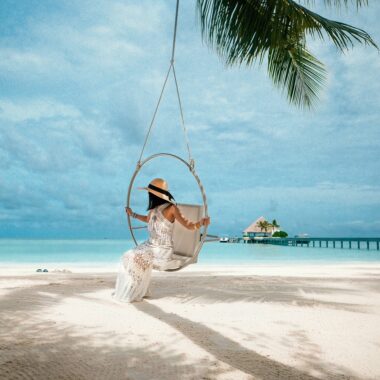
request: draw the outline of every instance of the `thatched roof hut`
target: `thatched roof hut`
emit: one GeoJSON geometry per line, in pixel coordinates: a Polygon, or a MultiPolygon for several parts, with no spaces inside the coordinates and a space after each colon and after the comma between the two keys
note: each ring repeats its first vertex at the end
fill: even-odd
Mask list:
{"type": "Polygon", "coordinates": [[[259,225],[260,222],[264,222],[267,220],[262,216],[261,216],[250,225],[243,231],[243,235],[248,238],[248,237],[263,236],[271,236],[274,232],[279,231],[278,227],[269,226],[268,230],[266,231],[261,229],[259,225]]]}
{"type": "Polygon", "coordinates": [[[262,221],[262,222],[266,220],[265,219],[263,216],[261,216],[243,231],[243,232],[247,234],[250,233],[259,233],[263,232],[258,225],[258,223],[262,221]]]}

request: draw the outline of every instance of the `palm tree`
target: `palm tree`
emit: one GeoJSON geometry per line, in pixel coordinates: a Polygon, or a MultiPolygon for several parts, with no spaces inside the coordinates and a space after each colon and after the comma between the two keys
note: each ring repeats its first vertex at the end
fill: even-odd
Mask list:
{"type": "Polygon", "coordinates": [[[260,228],[261,232],[264,230],[266,234],[268,230],[271,225],[270,224],[270,223],[264,220],[259,220],[261,221],[257,222],[257,226],[260,228]]]}
{"type": "Polygon", "coordinates": [[[260,228],[261,232],[264,230],[265,226],[265,221],[261,221],[263,220],[257,222],[257,226],[260,228]]]}
{"type": "MultiPolygon", "coordinates": [[[[370,36],[363,30],[347,24],[325,18],[306,7],[315,5],[315,0],[197,0],[197,7],[199,15],[203,38],[225,61],[227,65],[251,65],[255,62],[262,64],[266,57],[268,74],[276,86],[285,91],[290,102],[298,106],[312,108],[318,98],[318,94],[325,83],[326,71],[323,63],[310,53],[307,47],[307,41],[308,37],[324,40],[327,36],[340,51],[345,51],[353,46],[354,42],[363,43],[367,45],[377,46],[370,36]]],[[[322,0],[327,7],[347,7],[349,2],[356,4],[357,8],[368,5],[368,0],[322,0]]]]}
{"type": "Polygon", "coordinates": [[[272,229],[272,233],[273,233],[275,228],[280,228],[280,226],[277,222],[276,219],[274,219],[271,224],[272,229]]]}

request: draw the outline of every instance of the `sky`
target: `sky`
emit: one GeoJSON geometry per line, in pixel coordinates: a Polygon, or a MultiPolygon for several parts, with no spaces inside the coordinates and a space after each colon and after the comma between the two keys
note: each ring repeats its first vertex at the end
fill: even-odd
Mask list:
{"type": "MultiPolygon", "coordinates": [[[[170,60],[175,0],[61,0],[1,0],[0,5],[0,238],[130,238],[124,211],[129,182],[134,172],[170,60]]],[[[292,106],[268,78],[265,66],[229,68],[202,40],[194,1],[181,1],[175,62],[191,149],[197,173],[205,188],[211,222],[209,234],[237,236],[257,218],[275,219],[290,236],[301,233],[317,236],[380,236],[380,106],[380,55],[376,49],[359,45],[342,55],[329,41],[310,41],[310,49],[328,68],[328,82],[314,111],[301,110],[292,106]]],[[[147,193],[135,189],[148,184],[155,177],[165,178],[177,203],[198,203],[202,200],[195,180],[185,166],[166,158],[150,161],[140,172],[133,186],[131,206],[138,214],[146,213],[147,193]]],[[[185,140],[181,127],[173,80],[168,85],[152,132],[142,158],[158,152],[168,152],[187,158],[185,140]]],[[[380,2],[371,1],[368,8],[335,11],[321,7],[315,9],[324,15],[365,29],[380,45],[380,2]]]]}

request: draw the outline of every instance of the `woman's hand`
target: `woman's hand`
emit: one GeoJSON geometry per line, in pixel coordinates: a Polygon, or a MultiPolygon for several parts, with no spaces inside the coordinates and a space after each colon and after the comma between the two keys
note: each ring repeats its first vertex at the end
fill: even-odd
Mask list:
{"type": "Polygon", "coordinates": [[[210,217],[206,217],[208,218],[202,218],[201,221],[201,225],[202,225],[206,226],[210,224],[210,217]]]}
{"type": "Polygon", "coordinates": [[[143,222],[149,223],[149,214],[148,216],[144,215],[136,214],[138,213],[133,212],[131,208],[127,207],[125,207],[125,212],[130,216],[135,219],[137,219],[143,222]]]}

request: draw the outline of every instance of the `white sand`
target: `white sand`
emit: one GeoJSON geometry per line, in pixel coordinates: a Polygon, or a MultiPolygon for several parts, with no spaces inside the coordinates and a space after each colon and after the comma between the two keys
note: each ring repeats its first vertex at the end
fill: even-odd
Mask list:
{"type": "Polygon", "coordinates": [[[43,273],[19,274],[9,271],[0,277],[0,379],[241,379],[380,379],[380,265],[363,264],[339,265],[232,267],[205,267],[197,266],[175,273],[154,273],[152,298],[133,304],[119,304],[112,301],[111,295],[116,273],[89,273],[81,267],[81,273],[43,273]]]}

